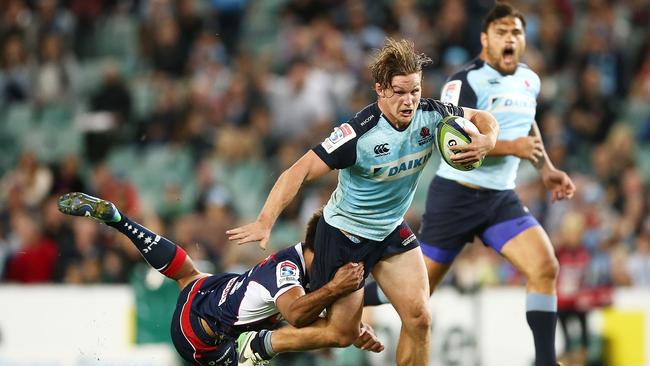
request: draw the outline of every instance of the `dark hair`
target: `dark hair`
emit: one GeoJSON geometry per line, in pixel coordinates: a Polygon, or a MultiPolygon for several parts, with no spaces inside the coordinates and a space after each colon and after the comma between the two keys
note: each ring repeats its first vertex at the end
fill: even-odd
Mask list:
{"type": "Polygon", "coordinates": [[[323,214],[323,209],[321,208],[315,212],[308,222],[305,235],[305,238],[302,245],[304,249],[308,249],[313,251],[313,247],[314,243],[316,229],[319,221],[323,214]]]}
{"type": "Polygon", "coordinates": [[[491,9],[486,15],[483,21],[483,32],[487,32],[489,25],[495,21],[507,17],[514,17],[520,19],[524,28],[526,27],[526,22],[524,17],[522,13],[521,13],[507,2],[501,2],[497,1],[491,9]]]}
{"type": "Polygon", "coordinates": [[[430,58],[424,54],[415,52],[414,42],[403,39],[398,41],[388,38],[384,46],[376,53],[374,61],[369,67],[374,81],[384,89],[389,87],[394,76],[399,75],[409,75],[417,72],[421,72],[423,66],[432,62],[430,58]]]}

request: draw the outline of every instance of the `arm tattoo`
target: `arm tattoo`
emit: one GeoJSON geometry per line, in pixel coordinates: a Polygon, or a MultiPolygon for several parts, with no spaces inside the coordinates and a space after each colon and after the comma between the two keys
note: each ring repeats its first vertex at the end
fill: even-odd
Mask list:
{"type": "MultiPolygon", "coordinates": [[[[537,162],[536,163],[532,161],[531,162],[532,165],[538,170],[542,169],[546,163],[546,152],[542,141],[542,156],[538,158],[537,162]]],[[[539,137],[541,141],[541,134],[537,126],[537,122],[534,122],[530,129],[529,134],[529,136],[538,137],[539,137]]]]}

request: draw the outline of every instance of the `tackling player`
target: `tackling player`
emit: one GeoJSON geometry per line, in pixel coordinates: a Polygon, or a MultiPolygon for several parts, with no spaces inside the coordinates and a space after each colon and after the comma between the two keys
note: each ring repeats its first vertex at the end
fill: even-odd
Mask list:
{"type": "MultiPolygon", "coordinates": [[[[514,191],[516,173],[521,159],[527,159],[537,168],[545,186],[551,193],[553,201],[571,198],[576,188],[566,173],[554,167],[545,151],[535,119],[536,101],[540,88],[540,80],[537,74],[519,61],[525,49],[525,20],[522,14],[506,3],[498,2],[486,16],[480,37],[482,48],[480,56],[451,78],[443,87],[441,101],[488,111],[496,117],[500,127],[499,137],[495,147],[479,168],[467,172],[454,169],[447,164],[441,164],[429,188],[425,210],[419,236],[425,256],[431,292],[438,285],[465,244],[478,235],[485,244],[501,254],[527,278],[526,318],[534,337],[536,366],[556,366],[555,337],[557,300],[555,288],[558,266],[551,243],[545,231],[523,205],[514,191]]],[[[373,286],[366,291],[376,293],[366,301],[367,305],[383,301],[381,292],[373,286]]]]}
{"type": "MultiPolygon", "coordinates": [[[[476,124],[480,133],[472,133],[473,144],[463,146],[455,158],[459,163],[479,161],[494,146],[499,126],[489,113],[442,103],[432,99],[421,99],[422,67],[431,60],[424,55],[415,53],[413,42],[388,40],[370,67],[378,100],[357,113],[355,117],[335,128],[331,135],[304,155],[278,178],[255,222],[229,231],[230,239],[240,244],[256,241],[265,249],[273,225],[280,213],[293,199],[304,183],[318,178],[335,169],[340,169],[338,186],[331,196],[317,227],[314,243],[314,264],[311,272],[310,289],[318,289],[331,279],[338,268],[349,262],[364,262],[364,279],[371,271],[401,317],[402,325],[396,358],[399,365],[426,365],[429,358],[430,316],[427,304],[429,293],[423,258],[417,239],[402,218],[412,201],[420,174],[433,152],[434,142],[433,132],[440,121],[447,115],[463,116],[476,124]]],[[[363,291],[363,286],[357,291],[339,299],[328,308],[327,316],[349,343],[356,338],[362,313],[363,291]]]]}
{"type": "MultiPolygon", "coordinates": [[[[176,280],[181,290],[171,324],[171,335],[176,350],[188,362],[200,366],[257,365],[265,364],[267,359],[280,352],[299,351],[341,346],[340,335],[325,319],[319,319],[319,314],[336,299],[357,289],[362,279],[363,264],[349,263],[341,268],[330,282],[317,291],[304,294],[313,257],[312,245],[316,223],[321,216],[320,211],[313,216],[308,226],[305,241],[271,255],[244,274],[225,273],[213,275],[199,272],[182,248],[128,218],[110,202],[81,193],[70,193],[60,197],[58,204],[60,212],[71,215],[92,217],[116,229],[129,238],[151,266],[167,277],[176,280]],[[275,331],[266,331],[278,326],[283,318],[290,324],[275,331]]],[[[354,345],[377,353],[384,349],[369,326],[362,325],[358,330],[354,345]]]]}

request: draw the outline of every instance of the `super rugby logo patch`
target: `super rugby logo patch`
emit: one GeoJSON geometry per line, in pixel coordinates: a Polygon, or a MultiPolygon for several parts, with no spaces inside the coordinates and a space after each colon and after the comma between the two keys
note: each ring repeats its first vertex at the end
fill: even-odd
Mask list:
{"type": "Polygon", "coordinates": [[[442,89],[440,101],[444,103],[450,103],[454,105],[458,105],[462,83],[462,80],[454,80],[445,84],[442,89]]]}
{"type": "Polygon", "coordinates": [[[299,270],[296,264],[292,262],[287,260],[282,262],[277,265],[276,270],[277,287],[279,288],[287,284],[299,284],[299,270]]]}
{"type": "Polygon", "coordinates": [[[327,153],[331,153],[344,144],[349,141],[356,137],[356,133],[350,124],[344,123],[334,129],[330,136],[321,143],[322,147],[324,148],[327,153]]]}

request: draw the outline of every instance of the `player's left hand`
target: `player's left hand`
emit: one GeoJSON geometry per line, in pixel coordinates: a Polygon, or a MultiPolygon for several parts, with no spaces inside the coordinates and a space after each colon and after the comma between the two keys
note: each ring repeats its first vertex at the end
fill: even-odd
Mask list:
{"type": "Polygon", "coordinates": [[[470,137],[472,142],[466,145],[456,145],[449,148],[453,151],[458,152],[451,157],[451,159],[454,163],[467,164],[471,164],[481,160],[486,156],[489,151],[493,149],[496,143],[496,139],[484,134],[468,129],[464,129],[470,137]]]}
{"type": "Polygon", "coordinates": [[[551,192],[552,203],[558,200],[568,199],[572,198],[576,188],[570,177],[563,171],[556,169],[552,169],[542,173],[542,179],[545,186],[548,191],[551,192]]]}
{"type": "Polygon", "coordinates": [[[259,246],[264,250],[266,249],[269,239],[271,231],[271,227],[269,227],[258,220],[252,223],[243,226],[228,230],[226,232],[230,241],[235,241],[239,245],[251,242],[259,241],[259,246]]]}
{"type": "Polygon", "coordinates": [[[356,347],[360,349],[378,353],[384,350],[384,346],[377,338],[372,327],[369,325],[362,322],[361,325],[361,330],[359,335],[353,344],[356,347]]]}

